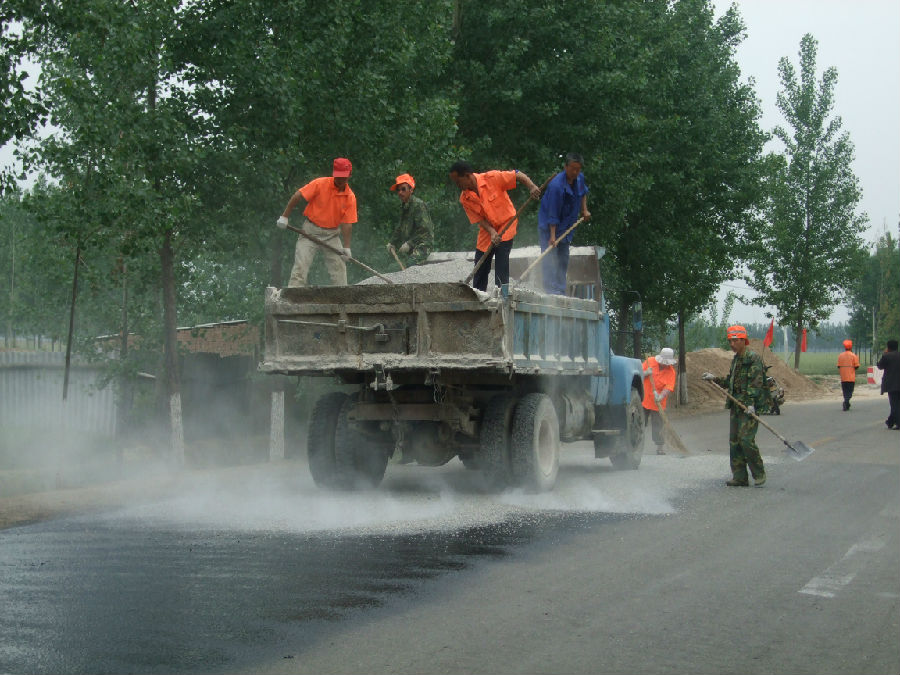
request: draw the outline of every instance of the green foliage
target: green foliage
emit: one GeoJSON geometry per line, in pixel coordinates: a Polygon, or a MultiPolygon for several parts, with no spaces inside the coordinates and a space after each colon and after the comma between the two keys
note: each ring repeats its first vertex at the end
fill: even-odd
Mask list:
{"type": "MultiPolygon", "coordinates": [[[[619,324],[629,324],[626,308],[639,293],[644,305],[648,340],[662,339],[673,316],[696,317],[740,261],[753,227],[749,215],[760,200],[760,156],[765,135],[758,127],[759,107],[751,84],[741,83],[734,55],[745,30],[734,8],[715,21],[708,0],[584,3],[576,0],[478,3],[467,0],[412,0],[408,3],[316,2],[245,3],[234,0],[66,0],[0,0],[23,24],[23,48],[43,68],[39,88],[57,131],[31,145],[29,160],[49,177],[24,203],[33,225],[34,283],[47,307],[28,330],[64,336],[76,247],[82,251],[82,281],[75,330],[84,338],[120,332],[124,320],[155,346],[162,342],[165,299],[162,278],[175,283],[179,326],[238,318],[260,319],[264,286],[284,284],[297,235],[273,227],[293,190],[330,170],[332,157],[346,155],[355,164],[350,184],[358,196],[360,221],[353,231],[353,254],[379,271],[396,266],[383,248],[400,208],[389,187],[395,175],[409,170],[434,219],[438,250],[471,250],[476,235],[458,204],[458,190],[447,181],[447,167],[457,158],[471,159],[478,169],[520,168],[539,183],[560,169],[566,151],[584,154],[593,218],[576,234],[576,243],[606,246],[603,272],[619,324]],[[172,261],[162,253],[171,241],[172,261]]],[[[536,208],[522,217],[517,244],[535,243],[536,208]]],[[[311,282],[325,282],[324,270],[313,268],[311,282]]],[[[350,265],[350,282],[369,275],[350,265]]],[[[12,312],[24,322],[22,304],[12,312]]]]}
{"type": "Polygon", "coordinates": [[[850,327],[853,335],[859,336],[856,341],[864,340],[866,344],[876,349],[882,349],[886,340],[900,336],[900,251],[897,240],[887,231],[875,244],[868,258],[862,266],[862,271],[849,292],[849,304],[851,308],[850,327]]]}
{"type": "MultiPolygon", "coordinates": [[[[852,170],[853,146],[846,131],[842,134],[840,117],[830,117],[834,106],[834,89],[837,79],[837,69],[827,68],[818,84],[815,77],[817,43],[809,34],[800,41],[800,80],[788,58],[780,59],[779,68],[783,90],[778,94],[778,105],[793,131],[777,126],[774,135],[786,146],[783,155],[769,158],[769,199],[756,242],[748,242],[749,262],[748,283],[758,294],[753,303],[777,307],[778,321],[793,325],[797,336],[804,327],[815,329],[827,317],[857,276],[863,250],[861,235],[868,217],[854,213],[861,196],[857,179],[852,170]]],[[[800,362],[799,336],[795,348],[795,368],[800,362]]]]}

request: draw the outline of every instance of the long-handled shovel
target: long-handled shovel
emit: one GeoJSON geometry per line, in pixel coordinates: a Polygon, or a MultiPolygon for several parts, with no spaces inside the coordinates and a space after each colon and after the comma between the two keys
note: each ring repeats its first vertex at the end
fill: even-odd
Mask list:
{"type": "MultiPolygon", "coordinates": [[[[339,256],[344,257],[343,251],[321,241],[309,235],[301,229],[289,224],[285,228],[298,233],[310,241],[339,256]]],[[[372,274],[389,284],[393,284],[393,281],[379,273],[375,270],[364,263],[352,257],[348,257],[348,259],[372,274]]]]}
{"type": "MultiPolygon", "coordinates": [[[[686,455],[690,453],[670,423],[667,414],[660,401],[657,404],[657,409],[662,419],[670,441],[677,451],[686,455]]],[[[653,392],[657,391],[652,372],[648,376],[653,392]]]]}
{"type": "Polygon", "coordinates": [[[404,265],[398,256],[394,247],[392,244],[388,244],[388,249],[395,260],[399,266],[401,270],[406,270],[404,265]]]}
{"type": "MultiPolygon", "coordinates": [[[[492,241],[484,253],[468,276],[465,278],[464,283],[469,284],[472,280],[477,272],[484,263],[489,259],[489,255],[495,246],[492,241]]],[[[524,210],[535,198],[530,194],[528,198],[516,213],[503,227],[498,233],[501,238],[503,233],[516,221],[524,210]]],[[[548,178],[539,189],[541,196],[548,185],[555,175],[548,178]]]]}
{"type": "Polygon", "coordinates": [[[577,226],[584,222],[584,217],[580,218],[559,237],[531,263],[528,266],[519,276],[519,281],[522,281],[527,274],[545,257],[554,249],[555,249],[560,241],[565,239],[577,226]]]}
{"type": "Polygon", "coordinates": [[[747,407],[726,390],[714,382],[706,380],[754,419],[770,431],[786,445],[788,454],[797,461],[802,461],[816,450],[801,441],[790,442],[768,424],[755,414],[750,412],[747,407]]]}

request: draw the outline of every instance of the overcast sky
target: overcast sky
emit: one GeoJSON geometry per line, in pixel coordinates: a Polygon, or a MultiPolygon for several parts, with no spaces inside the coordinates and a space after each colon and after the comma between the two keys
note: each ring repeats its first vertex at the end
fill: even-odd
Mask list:
{"type": "MultiPolygon", "coordinates": [[[[788,126],[776,105],[776,96],[781,87],[777,67],[780,57],[788,56],[799,74],[799,49],[802,36],[809,32],[818,42],[816,80],[828,66],[838,69],[834,114],[840,116],[855,148],[854,172],[859,179],[863,194],[859,210],[868,214],[870,222],[865,238],[872,243],[884,232],[885,223],[896,237],[900,216],[900,38],[900,2],[896,0],[738,0],[734,2],[715,0],[717,15],[736,3],[745,23],[747,36],[736,55],[745,80],[752,77],[762,106],[761,126],[768,131],[777,125],[788,126]]],[[[748,322],[766,322],[763,308],[736,306],[731,318],[748,322]]],[[[845,321],[848,317],[845,308],[839,308],[832,317],[832,321],[845,321]]],[[[739,293],[743,285],[735,282],[739,293]]]]}

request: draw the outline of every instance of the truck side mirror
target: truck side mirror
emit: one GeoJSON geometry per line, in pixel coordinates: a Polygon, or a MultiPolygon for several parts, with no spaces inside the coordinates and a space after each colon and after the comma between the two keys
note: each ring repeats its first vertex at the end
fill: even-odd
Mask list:
{"type": "Polygon", "coordinates": [[[642,331],[642,302],[637,302],[633,304],[633,331],[642,331]]]}

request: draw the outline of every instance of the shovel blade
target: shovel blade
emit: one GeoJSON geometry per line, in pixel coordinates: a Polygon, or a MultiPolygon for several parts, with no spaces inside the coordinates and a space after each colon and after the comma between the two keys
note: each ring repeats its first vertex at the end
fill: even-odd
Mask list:
{"type": "Polygon", "coordinates": [[[797,461],[802,461],[816,450],[801,441],[795,441],[793,442],[786,442],[787,452],[791,457],[797,461]]]}

